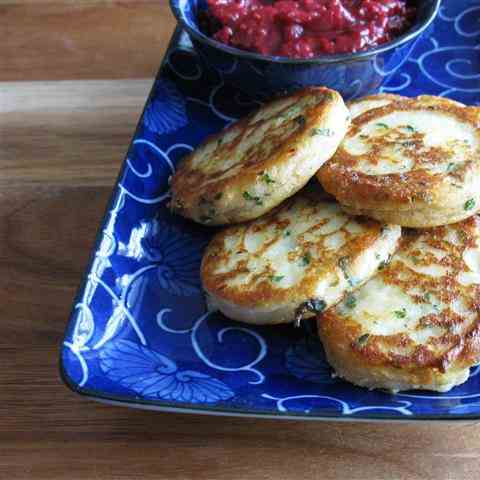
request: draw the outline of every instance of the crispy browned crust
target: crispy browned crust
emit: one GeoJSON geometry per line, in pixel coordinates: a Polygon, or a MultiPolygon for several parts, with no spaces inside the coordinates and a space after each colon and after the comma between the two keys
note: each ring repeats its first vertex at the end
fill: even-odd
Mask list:
{"type": "MultiPolygon", "coordinates": [[[[349,241],[353,235],[344,228],[341,229],[347,240],[341,250],[334,255],[329,255],[319,247],[319,259],[310,263],[305,269],[306,273],[302,281],[289,288],[276,287],[270,277],[273,272],[265,271],[260,273],[254,286],[242,284],[239,289],[228,285],[229,280],[242,272],[242,268],[246,268],[246,264],[239,264],[237,269],[221,274],[215,273],[215,267],[219,261],[225,261],[227,257],[224,246],[226,237],[233,235],[238,236],[244,239],[250,229],[262,229],[269,225],[276,225],[278,229],[278,236],[283,235],[290,225],[290,221],[286,220],[279,221],[277,214],[283,210],[288,209],[298,200],[298,196],[288,200],[265,216],[253,222],[230,227],[215,235],[206,249],[201,266],[201,277],[204,288],[211,294],[216,295],[236,305],[249,306],[261,305],[266,308],[271,306],[289,301],[296,301],[300,299],[311,298],[315,296],[315,287],[318,283],[318,277],[325,272],[338,270],[338,256],[344,257],[349,264],[354,264],[357,258],[361,254],[378,239],[382,231],[382,225],[370,219],[357,219],[357,221],[364,224],[367,229],[364,234],[357,236],[354,242],[349,241]]],[[[312,248],[311,242],[303,241],[293,255],[292,261],[300,260],[305,253],[312,248]]],[[[303,191],[300,195],[308,198],[312,205],[324,199],[323,192],[303,191]]],[[[261,257],[263,250],[259,250],[256,255],[261,257]]],[[[243,239],[241,249],[245,247],[243,239]]],[[[272,244],[277,237],[271,239],[272,244]]]]}
{"type": "MultiPolygon", "coordinates": [[[[426,328],[433,325],[442,328],[443,334],[429,338],[425,343],[417,344],[406,334],[384,335],[369,335],[368,340],[359,341],[362,337],[362,328],[353,316],[340,316],[335,307],[318,316],[318,330],[328,355],[334,363],[347,371],[356,372],[360,370],[371,373],[372,377],[378,372],[389,377],[401,377],[413,385],[435,385],[444,373],[464,369],[480,362],[480,285],[462,285],[456,279],[457,273],[468,270],[462,256],[465,249],[475,246],[479,239],[479,219],[476,215],[452,227],[438,227],[429,231],[411,231],[403,240],[400,248],[390,264],[377,275],[387,284],[396,285],[406,292],[413,285],[436,296],[443,302],[450,304],[457,299],[462,299],[474,315],[474,320],[469,320],[448,308],[436,314],[429,314],[420,319],[417,329],[426,328]],[[414,256],[419,265],[426,266],[435,262],[449,268],[449,274],[439,278],[421,274],[410,269],[403,263],[395,260],[399,252],[414,256]],[[422,256],[421,252],[413,248],[412,243],[421,236],[425,243],[447,254],[439,263],[430,254],[422,256]],[[454,228],[463,239],[462,244],[457,246],[445,242],[447,228],[454,228]],[[452,327],[463,329],[462,333],[453,333],[452,327]]],[[[426,302],[423,295],[409,295],[414,303],[426,302]]],[[[388,302],[387,298],[378,301],[388,302]]]]}
{"type": "MultiPolygon", "coordinates": [[[[325,190],[335,196],[340,203],[359,209],[400,210],[410,210],[418,208],[445,207],[456,196],[460,199],[453,203],[461,209],[465,200],[457,186],[463,186],[467,180],[480,174],[480,157],[477,151],[450,174],[431,174],[421,167],[425,163],[444,162],[452,152],[439,148],[432,148],[427,152],[418,153],[418,147],[422,145],[423,134],[417,132],[411,136],[398,131],[398,140],[408,140],[416,145],[407,153],[414,162],[414,167],[408,173],[379,175],[368,175],[355,169],[360,158],[348,153],[341,145],[332,159],[318,171],[317,177],[325,190]]],[[[462,104],[446,99],[440,99],[424,95],[418,99],[404,100],[366,112],[353,120],[347,136],[355,136],[364,124],[396,111],[411,111],[428,110],[450,115],[459,121],[471,124],[478,129],[480,125],[480,118],[477,109],[465,108],[462,104]]],[[[374,164],[378,162],[378,152],[385,144],[383,137],[371,139],[372,148],[367,155],[361,156],[368,162],[374,164]]],[[[480,139],[480,129],[478,134],[480,139]]]]}
{"type": "Polygon", "coordinates": [[[380,94],[376,94],[363,97],[346,102],[347,107],[351,107],[359,103],[363,103],[367,101],[385,100],[389,100],[393,102],[397,102],[407,100],[410,98],[399,95],[386,93],[382,93],[380,94]]]}
{"type": "Polygon", "coordinates": [[[453,105],[460,107],[465,107],[465,104],[462,103],[448,98],[429,95],[421,95],[417,97],[416,98],[424,104],[433,103],[433,104],[437,104],[442,102],[448,105],[448,104],[453,105]]]}
{"type": "MultiPolygon", "coordinates": [[[[333,108],[343,101],[338,92],[322,87],[308,87],[295,93],[291,96],[298,101],[304,97],[314,95],[319,98],[317,103],[301,113],[302,120],[292,132],[285,133],[280,126],[276,131],[267,131],[264,141],[268,140],[277,145],[271,154],[264,155],[259,144],[250,149],[246,157],[242,157],[238,163],[242,166],[235,175],[221,178],[231,167],[224,169],[218,168],[211,172],[202,172],[193,165],[197,151],[192,152],[181,161],[171,182],[172,199],[170,205],[172,211],[205,224],[217,224],[234,223],[256,217],[276,206],[286,198],[302,188],[311,177],[300,180],[292,177],[289,185],[284,185],[286,192],[285,196],[265,201],[265,208],[258,208],[258,205],[239,202],[237,192],[242,191],[248,192],[250,187],[255,184],[263,173],[279,171],[296,157],[301,146],[312,134],[314,127],[330,116],[333,108]],[[215,212],[229,212],[224,216],[220,215],[217,222],[215,212]],[[207,217],[211,221],[202,221],[207,217]]],[[[216,144],[213,155],[219,158],[225,157],[229,158],[243,138],[250,122],[258,112],[252,113],[224,130],[208,137],[198,148],[211,144],[216,144]],[[222,142],[224,136],[233,130],[242,132],[235,140],[226,144],[222,142]]],[[[260,129],[265,122],[269,121],[273,117],[257,120],[253,127],[260,129]]],[[[276,99],[263,107],[268,107],[280,99],[276,99]]],[[[276,117],[282,115],[283,110],[274,113],[276,117]]],[[[339,120],[346,125],[346,118],[339,120]]],[[[275,188],[280,192],[278,182],[275,188]]],[[[220,166],[222,162],[217,162],[216,167],[220,166]]]]}

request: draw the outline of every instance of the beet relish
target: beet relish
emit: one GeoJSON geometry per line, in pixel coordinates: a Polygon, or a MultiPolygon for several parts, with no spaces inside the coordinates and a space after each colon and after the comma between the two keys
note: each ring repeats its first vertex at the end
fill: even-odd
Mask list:
{"type": "Polygon", "coordinates": [[[407,0],[231,0],[208,0],[208,9],[199,15],[199,24],[202,31],[220,42],[242,49],[262,54],[298,58],[309,58],[325,54],[351,53],[374,47],[389,41],[406,31],[410,26],[415,16],[415,8],[407,5],[407,0]]]}

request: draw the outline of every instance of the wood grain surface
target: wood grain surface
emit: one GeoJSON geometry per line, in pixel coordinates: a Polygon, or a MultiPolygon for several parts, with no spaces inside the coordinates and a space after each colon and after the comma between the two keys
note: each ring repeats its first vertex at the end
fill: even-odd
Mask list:
{"type": "Polygon", "coordinates": [[[99,405],[73,394],[60,381],[57,369],[58,350],[75,291],[86,263],[96,230],[154,74],[174,25],[165,1],[100,1],[0,0],[0,31],[4,33],[0,47],[0,337],[0,479],[73,479],[266,479],[448,479],[479,478],[480,432],[477,425],[443,424],[358,424],[260,420],[166,414],[99,405]]]}
{"type": "Polygon", "coordinates": [[[155,74],[174,27],[167,0],[67,0],[61,1],[29,0],[0,0],[0,30],[2,37],[0,44],[0,58],[1,63],[0,80],[49,80],[106,78],[110,79],[151,77],[155,74]]]}

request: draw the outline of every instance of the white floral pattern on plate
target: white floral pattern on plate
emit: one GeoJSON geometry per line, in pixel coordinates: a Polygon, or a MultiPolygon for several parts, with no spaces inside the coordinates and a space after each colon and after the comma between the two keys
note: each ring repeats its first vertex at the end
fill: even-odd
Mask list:
{"type": "MultiPolygon", "coordinates": [[[[93,258],[73,311],[65,337],[62,355],[62,370],[67,382],[78,391],[94,396],[107,397],[128,403],[145,402],[159,407],[211,409],[249,414],[292,415],[315,417],[409,418],[430,417],[436,418],[480,416],[480,368],[474,369],[468,382],[446,394],[408,392],[395,396],[384,392],[364,390],[333,378],[318,341],[290,327],[269,328],[240,325],[206,309],[200,288],[199,269],[202,253],[212,231],[171,215],[168,210],[169,180],[179,159],[190,151],[207,135],[220,129],[259,104],[257,99],[249,99],[224,83],[218,73],[206,69],[182,33],[172,44],[154,87],[126,160],[99,236],[93,258]]],[[[381,90],[412,96],[424,93],[447,95],[460,101],[480,105],[480,26],[476,20],[480,14],[480,0],[445,0],[433,32],[417,43],[410,58],[390,79],[381,90]]],[[[235,69],[235,61],[228,68],[235,69]]]]}

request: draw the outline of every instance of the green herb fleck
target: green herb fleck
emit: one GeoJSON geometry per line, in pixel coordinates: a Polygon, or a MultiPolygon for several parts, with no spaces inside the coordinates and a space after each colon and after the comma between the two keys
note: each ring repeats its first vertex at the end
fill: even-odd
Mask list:
{"type": "Polygon", "coordinates": [[[368,135],[364,134],[360,134],[359,137],[361,139],[368,139],[369,137],[368,135]]]}
{"type": "Polygon", "coordinates": [[[430,292],[426,292],[423,296],[424,301],[428,303],[432,302],[431,301],[431,294],[430,292]]]}
{"type": "Polygon", "coordinates": [[[383,123],[377,123],[376,125],[378,128],[387,129],[389,128],[387,124],[383,123]]]}
{"type": "Polygon", "coordinates": [[[306,123],[306,120],[304,116],[302,115],[298,115],[298,116],[294,118],[294,120],[300,127],[304,127],[306,123]]]}
{"type": "Polygon", "coordinates": [[[260,206],[264,204],[259,196],[252,196],[249,192],[245,191],[244,193],[243,191],[243,196],[246,200],[250,201],[254,201],[256,205],[258,205],[260,206]]]}
{"type": "Polygon", "coordinates": [[[310,252],[309,254],[308,252],[302,256],[302,266],[308,266],[306,265],[310,264],[311,258],[310,252]]]}
{"type": "Polygon", "coordinates": [[[387,259],[380,262],[378,269],[381,270],[382,270],[390,263],[391,259],[391,255],[389,255],[387,259]]]}
{"type": "Polygon", "coordinates": [[[354,287],[354,283],[350,276],[349,272],[348,271],[348,265],[349,261],[348,257],[341,257],[338,262],[338,264],[343,273],[345,278],[348,282],[350,286],[354,287]]]}
{"type": "Polygon", "coordinates": [[[465,243],[468,239],[468,234],[463,230],[457,230],[457,235],[458,235],[461,242],[465,243]]]}
{"type": "Polygon", "coordinates": [[[411,125],[407,125],[406,124],[405,129],[408,131],[412,133],[414,133],[416,131],[414,127],[411,125]]]}
{"type": "Polygon", "coordinates": [[[283,117],[287,118],[288,117],[292,117],[295,115],[299,115],[302,110],[302,108],[298,105],[294,105],[294,106],[287,108],[287,110],[282,112],[280,115],[283,117]]]}
{"type": "Polygon", "coordinates": [[[270,177],[268,173],[263,173],[261,177],[262,181],[263,181],[267,184],[270,184],[275,183],[275,180],[274,180],[270,177]]]}
{"type": "Polygon", "coordinates": [[[347,270],[348,261],[348,257],[341,257],[338,261],[338,263],[342,271],[345,273],[346,268],[347,270]]]}
{"type": "Polygon", "coordinates": [[[294,326],[299,327],[304,316],[306,312],[311,312],[315,314],[319,314],[323,312],[327,306],[325,301],[321,299],[317,298],[311,298],[305,302],[300,305],[295,311],[295,317],[294,326]]]}
{"type": "Polygon", "coordinates": [[[270,281],[271,280],[275,282],[280,282],[284,277],[283,275],[275,276],[276,275],[271,275],[270,277],[270,281]]]}
{"type": "Polygon", "coordinates": [[[292,233],[288,230],[286,230],[284,234],[285,237],[289,237],[291,234],[292,233]]]}
{"type": "Polygon", "coordinates": [[[416,256],[412,255],[411,257],[412,261],[415,265],[418,265],[419,263],[419,258],[416,256]]]}
{"type": "Polygon", "coordinates": [[[329,137],[334,136],[334,132],[332,129],[326,128],[314,128],[311,133],[311,136],[315,136],[319,135],[320,136],[324,136],[329,137]]]}
{"type": "Polygon", "coordinates": [[[353,294],[349,294],[351,295],[348,295],[345,301],[345,306],[350,309],[354,309],[356,306],[357,302],[356,298],[353,294]]]}
{"type": "Polygon", "coordinates": [[[223,195],[223,192],[218,192],[214,197],[215,200],[219,200],[223,195]]]}
{"type": "Polygon", "coordinates": [[[396,317],[400,319],[403,318],[405,318],[407,315],[406,309],[404,308],[401,310],[397,310],[393,312],[396,317]]]}
{"type": "Polygon", "coordinates": [[[313,312],[314,313],[321,313],[325,310],[326,306],[326,302],[324,300],[316,298],[312,298],[305,303],[305,308],[309,311],[313,312]]]}
{"type": "Polygon", "coordinates": [[[380,254],[376,253],[375,255],[375,259],[378,260],[380,260],[381,256],[380,254]]]}
{"type": "Polygon", "coordinates": [[[452,162],[448,164],[447,169],[446,168],[447,173],[449,173],[455,170],[456,167],[455,163],[452,162]]]}
{"type": "Polygon", "coordinates": [[[362,335],[357,339],[357,344],[360,346],[364,346],[368,341],[370,335],[367,333],[362,335]]]}
{"type": "Polygon", "coordinates": [[[469,199],[469,200],[465,202],[464,206],[464,210],[472,210],[475,206],[476,203],[474,199],[469,199]]]}

